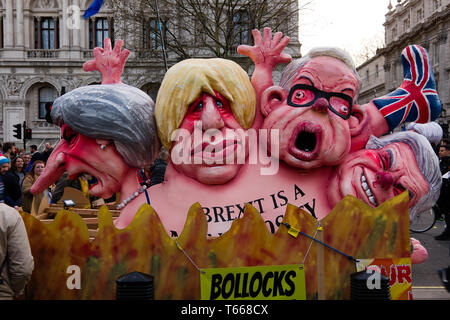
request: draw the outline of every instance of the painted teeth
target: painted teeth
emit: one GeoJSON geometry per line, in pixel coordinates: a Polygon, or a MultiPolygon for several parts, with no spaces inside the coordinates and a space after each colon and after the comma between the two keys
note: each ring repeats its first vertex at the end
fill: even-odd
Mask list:
{"type": "Polygon", "coordinates": [[[377,206],[379,206],[378,205],[374,196],[371,190],[370,189],[369,185],[365,176],[362,173],[361,178],[361,185],[367,196],[372,205],[377,206]]]}

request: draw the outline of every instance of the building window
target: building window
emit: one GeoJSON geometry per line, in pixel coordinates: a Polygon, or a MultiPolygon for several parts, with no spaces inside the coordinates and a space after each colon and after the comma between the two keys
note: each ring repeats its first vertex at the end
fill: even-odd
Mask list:
{"type": "Polygon", "coordinates": [[[397,66],[394,62],[391,69],[392,71],[392,81],[394,85],[396,84],[397,80],[397,73],[396,75],[397,69],[396,71],[397,67],[397,66]]]}
{"type": "MultiPolygon", "coordinates": [[[[144,32],[143,42],[143,46],[145,49],[149,49],[154,51],[158,50],[162,50],[162,41],[157,18],[151,18],[144,23],[143,34],[144,32]]],[[[162,32],[164,39],[166,35],[167,22],[163,21],[162,20],[161,25],[162,32]]]]}
{"type": "Polygon", "coordinates": [[[249,16],[247,11],[243,10],[241,10],[234,14],[233,18],[234,28],[233,26],[234,45],[237,46],[241,44],[245,44],[249,43],[249,16]]]}
{"type": "Polygon", "coordinates": [[[39,115],[39,119],[45,119],[46,113],[45,105],[50,102],[52,104],[56,97],[56,91],[54,88],[50,87],[41,87],[39,90],[39,115]]]}
{"type": "Polygon", "coordinates": [[[366,81],[369,82],[369,71],[367,68],[366,73],[366,81]]]}
{"type": "Polygon", "coordinates": [[[424,17],[423,8],[422,10],[421,8],[417,10],[416,13],[416,20],[418,24],[424,17]]]}
{"type": "Polygon", "coordinates": [[[112,46],[114,46],[114,22],[112,18],[101,17],[99,18],[94,18],[89,20],[89,46],[91,50],[95,47],[103,47],[104,40],[107,38],[111,39],[112,46]]]}
{"type": "Polygon", "coordinates": [[[437,42],[436,41],[433,45],[433,63],[434,65],[439,64],[439,56],[440,58],[439,51],[439,43],[437,42]]]}
{"type": "Polygon", "coordinates": [[[46,17],[36,17],[35,20],[35,49],[41,49],[50,50],[59,48],[59,37],[57,25],[57,19],[46,17]]]}
{"type": "Polygon", "coordinates": [[[3,16],[1,16],[0,19],[0,48],[3,48],[4,47],[4,43],[3,28],[3,16]]]}
{"type": "Polygon", "coordinates": [[[433,11],[436,11],[440,6],[440,0],[433,0],[433,11]]]}
{"type": "Polygon", "coordinates": [[[392,39],[394,40],[395,39],[397,35],[397,30],[395,26],[392,30],[392,39]]]}
{"type": "Polygon", "coordinates": [[[375,67],[375,77],[378,78],[379,76],[379,68],[378,63],[375,67]]]}
{"type": "Polygon", "coordinates": [[[407,18],[403,20],[403,29],[405,32],[409,29],[410,25],[410,21],[409,18],[407,18]]]}

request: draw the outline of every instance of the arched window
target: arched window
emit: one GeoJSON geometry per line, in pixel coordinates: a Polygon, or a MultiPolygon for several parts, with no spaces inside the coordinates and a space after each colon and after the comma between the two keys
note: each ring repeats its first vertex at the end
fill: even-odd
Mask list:
{"type": "Polygon", "coordinates": [[[52,87],[41,87],[38,92],[39,92],[38,97],[39,95],[39,119],[45,119],[46,113],[45,105],[50,102],[52,104],[56,97],[56,90],[52,87]]]}

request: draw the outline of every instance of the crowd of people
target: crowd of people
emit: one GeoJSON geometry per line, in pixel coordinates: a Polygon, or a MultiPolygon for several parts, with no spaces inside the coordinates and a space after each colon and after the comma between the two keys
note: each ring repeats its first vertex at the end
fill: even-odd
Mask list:
{"type": "Polygon", "coordinates": [[[47,142],[44,151],[38,153],[38,147],[34,145],[29,146],[29,152],[23,149],[18,149],[14,143],[4,142],[2,148],[0,158],[0,203],[3,203],[18,210],[20,207],[27,213],[31,213],[31,204],[35,198],[39,204],[44,194],[34,197],[30,192],[30,188],[39,175],[43,172],[47,160],[53,150],[52,144],[47,142]]]}
{"type": "MultiPolygon", "coordinates": [[[[83,191],[84,182],[87,181],[88,188],[96,182],[95,178],[84,175],[79,177],[81,179],[71,180],[65,175],[47,192],[34,196],[30,191],[31,186],[42,173],[44,171],[47,160],[53,150],[53,144],[46,142],[44,151],[39,152],[36,145],[29,146],[29,152],[23,149],[18,149],[14,143],[6,142],[2,144],[2,151],[0,155],[0,202],[16,209],[22,208],[24,212],[30,213],[33,200],[37,203],[36,205],[37,209],[43,197],[48,196],[49,203],[56,203],[61,199],[65,187],[72,187],[83,191]]],[[[146,177],[151,180],[151,186],[160,183],[164,181],[164,175],[168,156],[167,151],[163,150],[153,164],[148,168],[144,169],[146,177]]],[[[88,196],[90,202],[96,200],[88,196]]]]}

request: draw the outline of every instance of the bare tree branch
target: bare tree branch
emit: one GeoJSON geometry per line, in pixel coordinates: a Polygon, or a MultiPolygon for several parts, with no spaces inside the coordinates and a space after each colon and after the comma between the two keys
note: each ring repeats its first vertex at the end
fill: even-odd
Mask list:
{"type": "MultiPolygon", "coordinates": [[[[299,7],[298,0],[159,0],[160,16],[163,23],[165,45],[169,55],[173,59],[178,60],[196,56],[210,56],[226,58],[235,57],[237,44],[251,43],[251,30],[256,28],[260,30],[267,26],[276,31],[280,31],[288,35],[297,35],[299,7]]],[[[117,13],[125,23],[121,31],[123,36],[133,40],[133,46],[139,52],[157,56],[161,55],[158,43],[161,39],[158,28],[152,21],[156,17],[155,6],[155,0],[117,0],[113,2],[117,13]]],[[[302,5],[303,9],[308,3],[302,5]]]]}

